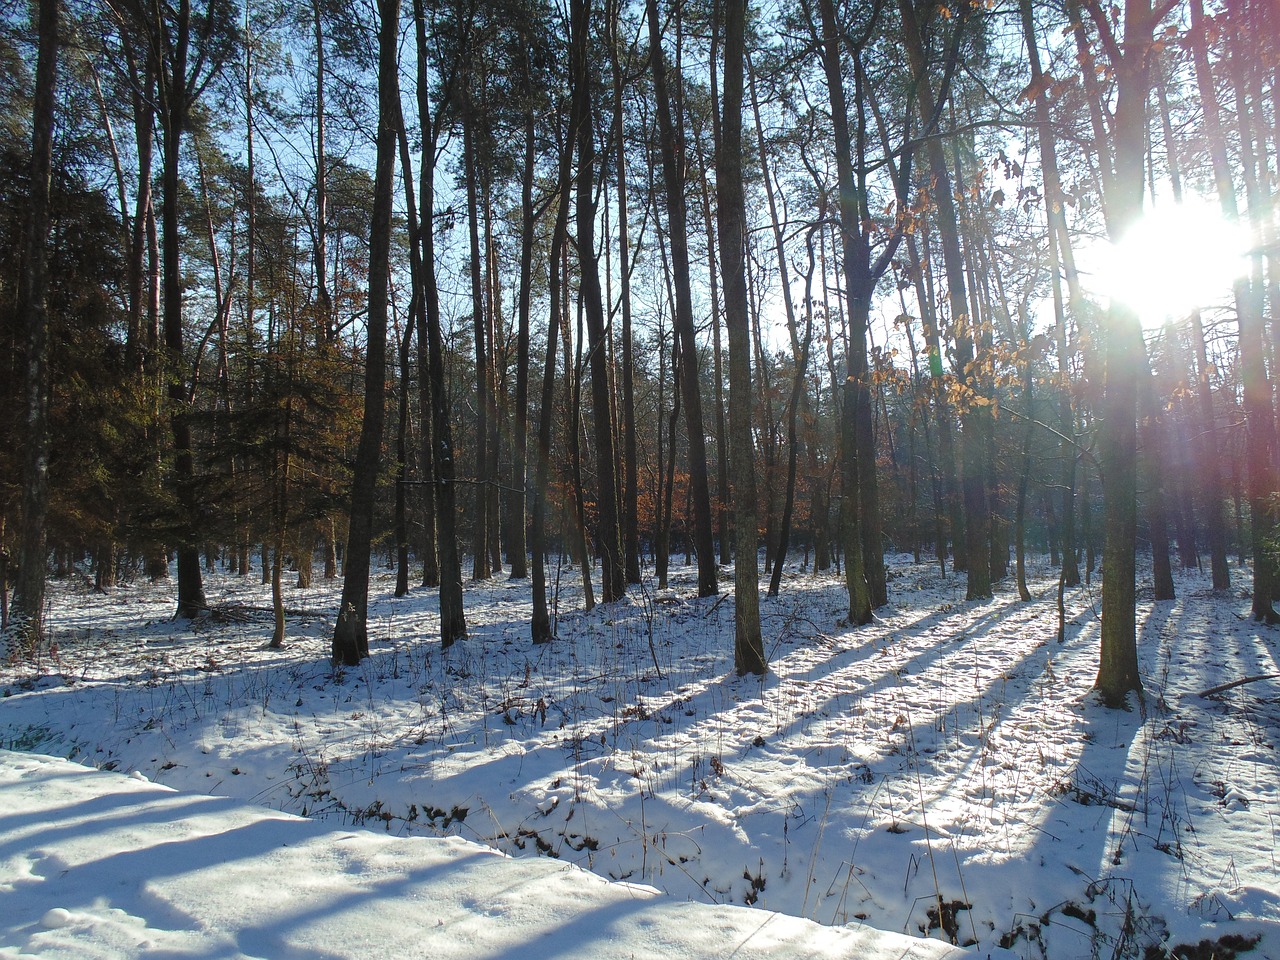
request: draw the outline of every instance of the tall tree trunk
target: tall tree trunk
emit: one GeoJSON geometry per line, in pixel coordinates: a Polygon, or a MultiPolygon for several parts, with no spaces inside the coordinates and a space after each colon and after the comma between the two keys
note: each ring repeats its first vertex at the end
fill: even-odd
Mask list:
{"type": "Polygon", "coordinates": [[[573,78],[571,99],[572,121],[578,152],[576,207],[576,226],[582,303],[586,318],[590,356],[594,434],[598,482],[598,537],[601,560],[602,598],[604,602],[613,602],[625,596],[626,584],[619,518],[616,456],[612,426],[610,385],[604,311],[594,240],[595,200],[595,160],[589,43],[591,0],[571,0],[570,8],[573,78]]]}
{"type": "Polygon", "coordinates": [[[476,394],[475,463],[476,480],[472,529],[472,581],[487,579],[491,574],[488,547],[488,525],[497,519],[488,517],[489,455],[490,379],[488,365],[487,332],[479,222],[479,194],[474,112],[469,92],[463,92],[463,151],[465,171],[467,216],[470,246],[470,275],[476,394]]]}
{"type": "MultiPolygon", "coordinates": [[[[397,400],[396,449],[396,485],[394,497],[394,519],[393,523],[396,552],[396,583],[393,594],[397,597],[405,597],[409,591],[409,574],[410,548],[407,509],[407,491],[409,470],[408,443],[409,421],[410,361],[412,318],[417,306],[411,302],[409,313],[400,332],[398,365],[399,379],[399,395],[397,400]]],[[[403,127],[397,119],[397,128],[403,127]]]]}
{"type": "MultiPolygon", "coordinates": [[[[974,318],[971,314],[951,181],[941,140],[933,136],[924,144],[932,181],[931,197],[935,205],[954,332],[956,374],[966,397],[960,412],[962,426],[961,445],[967,586],[966,598],[970,600],[990,597],[992,592],[990,566],[990,513],[987,495],[986,450],[991,418],[980,392],[980,382],[974,371],[974,318]]],[[[936,101],[913,0],[898,0],[904,27],[904,40],[915,83],[916,104],[923,125],[927,127],[942,105],[936,101]]]]}
{"type": "Polygon", "coordinates": [[[385,391],[390,253],[392,239],[393,185],[399,109],[398,70],[398,38],[399,0],[379,0],[378,123],[373,203],[370,228],[366,360],[363,419],[353,475],[347,545],[344,558],[344,586],[332,642],[333,664],[355,665],[368,655],[367,614],[375,501],[385,414],[385,391]]]}
{"type": "Polygon", "coordinates": [[[927,364],[929,368],[929,395],[938,433],[938,488],[935,507],[936,551],[941,572],[945,576],[948,539],[956,543],[956,567],[962,570],[960,542],[963,536],[963,519],[959,503],[954,437],[954,424],[944,376],[939,324],[928,276],[928,264],[922,259],[914,237],[908,235],[906,242],[917,301],[920,308],[927,364]]]}
{"type": "Polygon", "coordinates": [[[152,195],[152,169],[155,117],[155,61],[148,53],[139,65],[131,49],[127,53],[132,80],[131,89],[137,156],[137,186],[127,269],[128,285],[128,331],[126,343],[126,368],[141,377],[147,361],[149,346],[144,325],[149,300],[147,286],[147,225],[154,217],[152,195]]]}
{"type": "Polygon", "coordinates": [[[562,290],[560,265],[567,239],[567,224],[571,191],[573,145],[571,136],[567,136],[561,146],[557,207],[549,253],[547,343],[544,364],[537,444],[538,453],[531,499],[530,545],[533,565],[532,583],[533,595],[533,609],[531,621],[531,638],[534,643],[548,642],[554,637],[548,610],[546,583],[546,520],[550,496],[550,467],[554,414],[554,391],[557,330],[561,313],[562,290]]]}
{"type": "Polygon", "coordinates": [[[683,359],[679,380],[685,412],[691,496],[693,501],[694,539],[698,562],[698,596],[714,596],[718,591],[706,453],[693,313],[685,190],[683,138],[679,136],[672,114],[672,103],[667,84],[668,69],[661,45],[661,28],[656,0],[646,0],[650,42],[650,61],[653,73],[669,227],[668,236],[675,293],[674,330],[680,341],[683,359]]]}
{"type": "Polygon", "coordinates": [[[434,249],[433,215],[434,207],[434,168],[443,121],[443,108],[448,102],[453,79],[447,77],[442,92],[440,115],[434,114],[429,99],[430,84],[428,73],[427,19],[424,0],[414,0],[415,39],[417,51],[417,102],[425,149],[420,171],[419,194],[422,212],[420,228],[426,337],[419,331],[419,350],[426,344],[428,355],[431,456],[427,458],[433,468],[439,559],[439,606],[442,649],[447,649],[456,641],[466,636],[461,574],[461,566],[456,533],[456,474],[449,400],[444,371],[444,348],[434,249]]]}
{"type": "MultiPolygon", "coordinates": [[[[592,558],[587,529],[581,446],[585,426],[582,419],[583,340],[584,308],[579,300],[577,312],[577,335],[575,339],[576,350],[572,358],[567,347],[565,351],[566,380],[570,385],[572,397],[570,415],[570,456],[573,488],[574,526],[574,553],[579,561],[583,583],[584,608],[589,612],[595,607],[595,596],[591,578],[592,558]]],[[[565,264],[561,286],[567,287],[568,268],[565,264]]]]}
{"type": "Polygon", "coordinates": [[[192,618],[208,609],[204,593],[195,518],[196,510],[195,472],[185,375],[181,263],[179,160],[181,139],[187,125],[192,78],[187,73],[192,13],[189,0],[180,0],[171,60],[163,84],[161,117],[164,136],[163,162],[162,299],[164,337],[168,366],[168,394],[175,455],[174,476],[182,529],[176,550],[178,582],[177,617],[192,618]]]}
{"type": "MultiPolygon", "coordinates": [[[[1266,547],[1276,524],[1275,509],[1269,501],[1275,494],[1272,448],[1275,441],[1275,420],[1265,362],[1260,264],[1254,278],[1238,277],[1233,286],[1239,326],[1239,348],[1246,423],[1246,458],[1254,569],[1252,612],[1256,620],[1269,623],[1280,622],[1273,605],[1280,586],[1275,561],[1266,547]]],[[[1231,51],[1229,60],[1240,128],[1241,163],[1250,200],[1250,212],[1257,210],[1263,197],[1252,174],[1254,142],[1245,93],[1245,39],[1248,29],[1237,8],[1230,7],[1231,51]]],[[[1204,104],[1206,134],[1220,205],[1225,219],[1232,224],[1240,220],[1233,174],[1216,99],[1204,104]]],[[[1201,97],[1214,92],[1207,54],[1206,26],[1200,0],[1191,0],[1193,56],[1201,97]]]]}
{"type": "Polygon", "coordinates": [[[622,372],[623,510],[624,561],[628,583],[639,583],[641,579],[638,504],[638,446],[635,404],[635,365],[632,320],[631,287],[632,258],[629,235],[628,185],[626,157],[626,132],[623,97],[624,87],[623,65],[620,59],[620,2],[614,0],[609,20],[613,35],[611,45],[613,56],[613,119],[615,138],[615,163],[617,192],[622,360],[622,372]]]}
{"type": "Polygon", "coordinates": [[[25,329],[26,361],[24,427],[26,446],[23,468],[24,481],[17,576],[14,587],[11,636],[13,645],[8,652],[29,654],[44,640],[44,601],[47,560],[45,521],[48,505],[49,394],[48,355],[48,319],[46,301],[53,135],[58,44],[58,5],[56,0],[40,0],[36,8],[38,44],[30,174],[31,193],[22,254],[25,268],[21,273],[18,308],[19,326],[25,329]]]}
{"type": "Polygon", "coordinates": [[[750,673],[762,676],[768,671],[759,615],[759,579],[754,452],[752,448],[751,419],[752,398],[750,360],[751,350],[745,263],[745,201],[742,171],[742,119],[744,79],[746,0],[724,0],[724,80],[720,117],[721,137],[716,159],[717,210],[727,332],[729,341],[730,437],[734,502],[736,506],[735,597],[735,667],[739,675],[750,673]]]}
{"type": "Polygon", "coordinates": [[[794,305],[790,290],[790,273],[786,253],[782,224],[779,217],[768,162],[754,69],[748,55],[747,67],[752,109],[764,187],[767,199],[784,307],[795,365],[787,413],[788,454],[785,487],[777,543],[767,595],[776,598],[780,589],[780,582],[789,544],[791,523],[794,507],[799,442],[797,421],[802,407],[807,407],[805,386],[812,335],[812,309],[806,309],[806,327],[803,343],[799,335],[794,305]]]}
{"type": "MultiPolygon", "coordinates": [[[[424,225],[419,216],[413,182],[413,171],[404,116],[401,108],[397,135],[405,198],[405,214],[409,237],[410,272],[412,292],[405,336],[406,340],[410,338],[409,325],[418,338],[416,369],[421,423],[419,449],[421,465],[422,538],[419,547],[422,559],[422,587],[439,586],[440,579],[436,535],[435,489],[432,465],[429,351],[427,346],[425,280],[422,247],[422,232],[424,225]]],[[[405,400],[407,405],[407,376],[401,374],[405,383],[405,400]]]]}
{"type": "Polygon", "coordinates": [[[1171,565],[1168,508],[1170,494],[1165,478],[1169,476],[1167,426],[1164,422],[1149,365],[1139,386],[1140,438],[1142,442],[1146,471],[1147,520],[1153,560],[1153,594],[1156,601],[1174,600],[1176,596],[1171,565]]]}
{"type": "MultiPolygon", "coordinates": [[[[1096,686],[1105,704],[1116,707],[1125,705],[1128,692],[1142,692],[1137,656],[1135,596],[1137,509],[1136,459],[1138,382],[1144,377],[1147,358],[1136,309],[1120,297],[1111,298],[1105,352],[1103,411],[1100,433],[1100,467],[1103,477],[1105,530],[1100,665],[1096,686]]],[[[1156,20],[1149,0],[1125,0],[1123,52],[1111,65],[1116,78],[1117,92],[1111,174],[1103,178],[1109,185],[1105,197],[1108,237],[1117,244],[1141,217],[1146,129],[1146,103],[1149,92],[1148,60],[1156,20]]]]}
{"type": "MultiPolygon", "coordinates": [[[[712,340],[713,410],[715,425],[717,475],[716,498],[716,527],[720,564],[726,565],[732,561],[731,533],[732,515],[729,492],[728,430],[724,400],[724,381],[719,282],[717,276],[715,242],[715,224],[711,202],[712,187],[706,175],[695,178],[699,181],[706,235],[708,270],[708,286],[712,340]]],[[[702,137],[696,141],[699,166],[703,172],[709,169],[703,153],[702,137]]]]}
{"type": "Polygon", "coordinates": [[[503,527],[501,485],[501,448],[504,433],[500,411],[509,408],[505,378],[499,374],[506,368],[505,358],[499,351],[505,339],[502,329],[500,279],[492,227],[491,172],[486,164],[479,170],[481,178],[481,202],[485,264],[484,283],[486,303],[485,311],[486,339],[489,354],[487,368],[489,378],[487,415],[489,434],[487,444],[488,466],[486,471],[489,481],[485,488],[487,528],[486,547],[489,557],[490,576],[502,573],[502,544],[506,535],[503,527]]]}
{"type": "MultiPolygon", "coordinates": [[[[1212,585],[1215,590],[1230,589],[1230,572],[1227,557],[1227,523],[1225,513],[1225,493],[1219,458],[1220,452],[1212,392],[1211,367],[1208,360],[1205,335],[1200,310],[1194,310],[1191,316],[1191,336],[1196,358],[1196,390],[1201,456],[1201,494],[1210,549],[1212,585]]],[[[1193,0],[1190,4],[1192,27],[1190,35],[1197,86],[1203,103],[1214,174],[1224,212],[1235,202],[1231,170],[1221,138],[1221,124],[1217,109],[1216,96],[1207,54],[1202,0],[1193,0]],[[1233,198],[1229,202],[1222,199],[1229,195],[1233,198]]],[[[1174,188],[1180,194],[1180,183],[1174,188]]]]}
{"type": "MultiPolygon", "coordinates": [[[[524,579],[528,574],[526,531],[528,496],[527,489],[528,413],[530,351],[530,311],[535,214],[533,206],[533,183],[535,172],[536,118],[533,106],[531,86],[528,76],[529,64],[526,56],[523,66],[525,74],[523,94],[526,98],[524,164],[521,182],[521,209],[522,213],[519,270],[519,287],[517,295],[517,346],[512,473],[511,492],[508,498],[509,530],[507,541],[511,579],[524,579]]],[[[554,338],[549,325],[548,351],[554,338]]]]}
{"type": "Polygon", "coordinates": [[[870,422],[869,386],[866,382],[866,325],[874,282],[864,268],[870,261],[865,239],[859,227],[860,211],[856,209],[856,193],[852,160],[853,150],[839,53],[840,43],[832,0],[818,0],[822,23],[822,55],[831,106],[839,191],[839,211],[841,247],[850,317],[850,331],[840,413],[841,540],[845,557],[845,577],[849,599],[849,625],[863,625],[872,620],[873,595],[868,579],[862,522],[862,485],[867,472],[861,467],[861,459],[874,456],[874,451],[861,444],[864,431],[859,430],[860,418],[870,422]]]}

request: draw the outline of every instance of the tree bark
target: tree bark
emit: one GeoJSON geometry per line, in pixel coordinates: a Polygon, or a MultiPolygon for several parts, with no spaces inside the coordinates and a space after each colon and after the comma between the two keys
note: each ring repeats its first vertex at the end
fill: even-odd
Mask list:
{"type": "Polygon", "coordinates": [[[24,427],[26,446],[23,467],[24,486],[17,575],[12,600],[9,653],[31,654],[44,639],[44,596],[48,560],[45,521],[48,507],[49,391],[48,354],[47,271],[58,45],[58,5],[56,0],[40,0],[36,8],[38,47],[33,110],[32,151],[30,169],[31,196],[22,253],[25,268],[21,273],[18,308],[19,328],[25,330],[26,361],[24,427]]]}
{"type": "Polygon", "coordinates": [[[486,580],[490,575],[488,544],[488,526],[491,519],[488,515],[489,453],[490,384],[483,286],[479,219],[478,170],[474,127],[476,122],[469,92],[464,91],[462,121],[468,231],[470,246],[469,268],[475,365],[476,405],[475,450],[475,492],[472,520],[472,581],[486,580]]]}
{"type": "Polygon", "coordinates": [[[348,536],[344,560],[344,586],[332,642],[332,663],[354,666],[368,655],[367,612],[375,501],[385,414],[385,391],[390,253],[392,238],[392,196],[399,115],[398,62],[397,55],[399,0],[379,0],[378,123],[373,203],[370,231],[366,358],[363,419],[353,475],[348,536]]]}
{"type": "MultiPolygon", "coordinates": [[[[163,332],[169,368],[168,385],[171,427],[174,443],[174,481],[183,530],[176,548],[178,584],[177,617],[192,619],[208,609],[203,587],[196,527],[196,495],[193,487],[195,471],[190,424],[186,412],[188,404],[185,370],[181,272],[180,199],[179,161],[181,139],[187,125],[194,78],[187,76],[192,14],[189,0],[181,0],[178,6],[171,55],[161,77],[161,122],[163,130],[162,287],[163,332]]],[[[157,25],[153,29],[164,30],[165,26],[157,25]]]]}
{"type": "Polygon", "coordinates": [[[628,184],[626,154],[626,130],[623,106],[624,79],[619,44],[620,4],[614,1],[609,19],[612,31],[613,73],[613,120],[615,135],[615,158],[618,222],[622,364],[622,408],[621,427],[623,446],[623,523],[624,557],[627,583],[641,582],[638,505],[638,446],[635,401],[635,364],[632,319],[631,273],[633,268],[629,234],[628,184]]]}
{"type": "MultiPolygon", "coordinates": [[[[1146,373],[1147,359],[1138,316],[1133,306],[1114,296],[1109,307],[1108,330],[1104,346],[1105,363],[1102,422],[1100,432],[1100,469],[1103,475],[1105,531],[1100,664],[1096,687],[1105,705],[1124,707],[1129,692],[1142,693],[1136,646],[1135,545],[1137,528],[1136,471],[1138,382],[1146,373]]],[[[1117,82],[1117,99],[1111,156],[1115,165],[1104,179],[1110,186],[1104,197],[1108,235],[1117,244],[1141,217],[1146,129],[1146,102],[1149,92],[1148,59],[1155,22],[1150,0],[1125,0],[1123,55],[1111,63],[1117,82]]]]}
{"type": "Polygon", "coordinates": [[[618,506],[617,467],[611,411],[611,396],[604,310],[594,241],[595,199],[595,160],[589,41],[592,0],[571,0],[570,7],[573,78],[571,101],[572,123],[576,138],[578,161],[576,188],[576,235],[579,263],[582,304],[586,319],[590,356],[594,436],[597,466],[598,528],[603,602],[613,602],[625,596],[626,584],[618,506]]]}
{"type": "MultiPolygon", "coordinates": [[[[511,493],[508,498],[509,532],[507,547],[511,579],[524,579],[528,574],[526,532],[528,497],[527,491],[528,411],[530,352],[530,311],[535,213],[533,206],[533,188],[536,154],[536,117],[534,112],[528,59],[526,55],[523,65],[525,74],[523,93],[526,99],[524,161],[521,183],[521,209],[522,213],[519,270],[519,286],[517,296],[517,347],[513,450],[511,493]]],[[[553,339],[549,325],[548,350],[553,339]]]]}
{"type": "MultiPolygon", "coordinates": [[[[990,511],[987,496],[986,447],[990,429],[989,399],[981,395],[980,380],[975,369],[974,318],[971,314],[951,181],[941,140],[931,136],[925,146],[932,182],[931,197],[935,205],[955,339],[955,368],[962,390],[961,425],[961,451],[967,585],[966,599],[973,600],[992,596],[990,564],[990,511]]],[[[916,105],[925,128],[940,108],[929,77],[923,42],[913,0],[898,0],[904,27],[904,40],[915,83],[916,105]]]]}
{"type": "Polygon", "coordinates": [[[861,442],[860,420],[869,423],[870,408],[866,372],[866,326],[874,282],[863,268],[870,261],[866,241],[860,230],[852,159],[853,151],[839,53],[839,37],[832,0],[818,0],[822,24],[821,38],[823,62],[831,107],[839,191],[839,213],[843,266],[850,317],[850,331],[840,414],[841,539],[845,558],[845,577],[849,600],[849,625],[862,625],[871,622],[874,600],[868,578],[862,521],[864,498],[861,490],[866,474],[860,461],[875,454],[861,442]]]}
{"type": "Polygon", "coordinates": [[[745,263],[745,201],[742,171],[742,120],[744,77],[746,0],[724,0],[724,78],[720,119],[721,137],[716,159],[717,213],[727,333],[729,338],[730,440],[734,502],[736,507],[735,596],[735,668],[739,676],[748,673],[763,676],[767,670],[759,613],[759,573],[754,452],[751,431],[752,394],[750,360],[751,350],[745,263]]]}
{"type": "Polygon", "coordinates": [[[420,170],[419,193],[421,204],[422,291],[425,303],[425,331],[419,330],[419,350],[426,344],[428,355],[431,456],[427,458],[433,468],[439,559],[439,599],[441,644],[444,650],[466,636],[460,560],[456,532],[456,485],[450,405],[444,370],[444,348],[434,249],[434,166],[437,158],[439,137],[443,126],[443,108],[448,103],[454,75],[446,64],[439,115],[433,114],[429,93],[427,22],[424,0],[414,0],[415,39],[417,50],[417,102],[424,143],[423,159],[420,170]]]}
{"type": "Polygon", "coordinates": [[[554,414],[554,392],[557,331],[562,310],[562,290],[560,266],[567,239],[567,224],[570,200],[573,146],[571,137],[567,136],[561,146],[558,187],[559,192],[548,260],[548,286],[549,302],[546,355],[544,361],[537,443],[538,452],[531,498],[530,546],[532,557],[533,604],[531,622],[531,638],[534,643],[548,643],[554,636],[548,609],[546,583],[546,520],[550,497],[550,467],[554,414]]]}
{"type": "Polygon", "coordinates": [[[675,293],[674,330],[680,341],[683,360],[680,366],[679,383],[684,404],[688,444],[688,457],[694,525],[694,542],[698,563],[698,595],[703,598],[718,593],[718,576],[714,545],[705,440],[699,382],[688,246],[688,228],[685,198],[683,138],[679,136],[672,114],[672,103],[667,84],[668,69],[661,45],[661,31],[656,0],[647,0],[646,7],[649,24],[650,58],[653,76],[669,227],[668,236],[675,293]]]}

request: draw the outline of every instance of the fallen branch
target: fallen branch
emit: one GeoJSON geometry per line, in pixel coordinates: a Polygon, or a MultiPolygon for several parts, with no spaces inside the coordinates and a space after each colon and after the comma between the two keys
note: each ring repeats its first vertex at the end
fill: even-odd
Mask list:
{"type": "Polygon", "coordinates": [[[720,595],[716,601],[704,615],[704,619],[710,617],[717,609],[717,608],[731,595],[727,592],[720,595]]]}
{"type": "Polygon", "coordinates": [[[1209,698],[1239,686],[1262,680],[1273,679],[1280,677],[1280,673],[1269,673],[1265,674],[1253,675],[1215,686],[1200,692],[1198,696],[1202,698],[1209,698]]]}

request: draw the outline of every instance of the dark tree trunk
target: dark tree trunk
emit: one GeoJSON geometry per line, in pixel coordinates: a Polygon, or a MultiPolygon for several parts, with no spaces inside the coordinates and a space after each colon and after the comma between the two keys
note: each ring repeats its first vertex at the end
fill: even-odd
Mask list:
{"type": "Polygon", "coordinates": [[[698,596],[714,596],[718,591],[707,464],[693,313],[685,194],[683,139],[677,133],[667,81],[668,70],[661,46],[661,31],[656,0],[647,0],[646,8],[649,23],[650,53],[660,134],[662,162],[669,227],[668,236],[675,293],[674,330],[680,342],[683,361],[680,367],[679,382],[685,411],[691,496],[693,501],[694,545],[698,560],[698,596]]]}
{"type": "MultiPolygon", "coordinates": [[[[426,458],[432,467],[436,509],[439,580],[440,633],[443,650],[466,636],[461,575],[461,566],[456,533],[456,478],[450,408],[444,369],[444,349],[434,250],[433,214],[434,208],[434,167],[443,114],[433,115],[429,99],[427,20],[423,0],[413,0],[418,67],[417,97],[420,123],[424,131],[424,141],[431,149],[425,150],[420,172],[419,194],[422,211],[420,228],[426,336],[420,331],[419,349],[426,343],[428,354],[431,457],[426,458]]],[[[447,105],[450,83],[446,82],[441,103],[447,105]]]]}
{"type": "Polygon", "coordinates": [[[40,0],[37,6],[38,49],[33,114],[30,200],[22,254],[25,268],[21,273],[18,310],[20,328],[25,328],[26,365],[24,428],[26,447],[23,463],[24,486],[17,572],[12,603],[12,639],[17,648],[9,653],[31,653],[44,637],[43,611],[47,564],[45,521],[48,505],[49,394],[48,373],[48,322],[46,302],[53,136],[58,45],[58,5],[56,0],[40,0]]]}
{"type": "Polygon", "coordinates": [[[465,170],[467,216],[470,246],[470,277],[475,367],[476,400],[475,459],[476,480],[472,526],[472,580],[486,580],[491,574],[488,547],[488,526],[498,518],[488,517],[489,493],[489,450],[490,383],[483,286],[479,219],[478,172],[474,127],[476,122],[469,93],[463,93],[463,150],[465,170]]]}
{"type": "Polygon", "coordinates": [[[567,137],[561,148],[557,210],[550,244],[548,285],[549,301],[546,356],[544,362],[537,444],[538,453],[531,499],[530,545],[532,556],[533,611],[531,621],[531,638],[534,643],[548,643],[554,636],[548,609],[546,582],[546,520],[550,495],[550,467],[554,414],[554,393],[557,328],[560,322],[562,291],[560,266],[567,238],[567,224],[570,200],[573,146],[571,137],[567,137]]]}
{"type": "Polygon", "coordinates": [[[366,359],[363,419],[353,475],[347,545],[344,557],[344,585],[332,643],[332,659],[335,664],[355,665],[368,655],[367,614],[375,501],[385,414],[385,391],[390,252],[392,238],[393,182],[399,120],[398,59],[397,55],[399,0],[379,0],[378,126],[373,204],[370,229],[366,359]]]}
{"type": "Polygon", "coordinates": [[[164,135],[163,154],[162,305],[164,338],[169,364],[168,394],[174,446],[174,478],[182,528],[176,551],[178,584],[177,617],[192,618],[207,610],[200,564],[196,512],[195,473],[190,424],[186,412],[188,399],[184,373],[181,259],[179,167],[181,138],[187,124],[192,80],[187,73],[192,15],[189,0],[181,0],[177,13],[171,59],[162,85],[161,118],[164,135]]]}
{"type": "Polygon", "coordinates": [[[137,151],[137,186],[128,262],[128,334],[126,342],[126,367],[135,374],[141,376],[146,365],[149,351],[153,345],[147,342],[147,331],[144,326],[149,300],[147,263],[147,228],[153,217],[152,179],[155,115],[155,63],[151,55],[145,55],[140,65],[130,51],[129,65],[132,76],[132,100],[137,151]]]}
{"type": "Polygon", "coordinates": [[[604,312],[594,240],[595,198],[595,159],[591,96],[591,76],[589,52],[590,0],[571,0],[570,7],[573,77],[571,107],[578,159],[576,202],[576,226],[582,303],[586,319],[590,353],[594,434],[598,481],[598,536],[601,561],[602,596],[603,602],[613,602],[625,596],[626,585],[618,507],[617,466],[611,411],[611,395],[604,312]]]}
{"type": "MultiPolygon", "coordinates": [[[[1136,645],[1135,556],[1137,525],[1137,492],[1136,471],[1138,382],[1146,373],[1147,359],[1137,312],[1119,297],[1111,299],[1105,348],[1103,411],[1100,435],[1100,469],[1103,476],[1105,529],[1100,665],[1096,685],[1103,702],[1112,707],[1124,706],[1129,692],[1142,693],[1136,645]]],[[[1141,216],[1146,126],[1146,103],[1149,87],[1146,59],[1154,25],[1150,0],[1125,0],[1123,55],[1111,65],[1117,80],[1117,103],[1114,128],[1114,163],[1105,196],[1108,234],[1117,243],[1141,216]]]]}
{"type": "Polygon", "coordinates": [[[1168,508],[1170,495],[1165,478],[1169,476],[1167,426],[1164,422],[1149,367],[1143,372],[1140,385],[1139,412],[1147,482],[1147,520],[1153,560],[1153,594],[1156,601],[1174,600],[1176,596],[1171,565],[1168,508]]]}
{"type": "MultiPolygon", "coordinates": [[[[990,432],[990,415],[980,396],[980,384],[971,367],[975,358],[974,339],[974,318],[971,314],[951,180],[941,140],[931,137],[924,146],[933,183],[931,197],[935,203],[954,332],[956,374],[965,393],[969,395],[960,412],[962,426],[961,447],[967,586],[966,598],[972,600],[992,596],[990,561],[990,511],[987,492],[987,438],[990,432]]],[[[913,0],[900,0],[899,5],[903,20],[905,45],[915,82],[916,106],[926,128],[941,106],[935,98],[913,0]]]]}
{"type": "MultiPolygon", "coordinates": [[[[522,214],[519,269],[520,273],[517,297],[517,347],[512,474],[511,491],[508,498],[509,530],[507,541],[511,579],[524,579],[528,574],[526,531],[528,496],[527,492],[528,408],[530,353],[530,311],[535,214],[533,206],[533,183],[535,172],[536,121],[527,74],[529,67],[527,57],[524,66],[526,74],[524,95],[529,99],[525,119],[524,167],[521,182],[521,208],[522,214]]],[[[552,349],[553,327],[548,325],[548,352],[552,349]]]]}
{"type": "Polygon", "coordinates": [[[628,184],[626,157],[626,130],[623,107],[624,78],[619,46],[620,4],[614,1],[609,18],[612,32],[613,70],[613,119],[615,135],[615,164],[617,185],[622,366],[623,495],[622,499],[624,554],[627,583],[640,582],[638,445],[635,404],[635,362],[632,323],[631,285],[632,259],[629,234],[628,184]]]}
{"type": "Polygon", "coordinates": [[[742,171],[742,125],[746,0],[725,0],[723,10],[725,33],[723,96],[720,117],[721,137],[716,159],[719,239],[727,333],[729,338],[730,440],[734,502],[736,506],[735,597],[735,667],[738,674],[764,675],[768,668],[763,645],[759,611],[758,538],[756,516],[755,460],[752,446],[751,417],[752,400],[750,358],[751,353],[745,261],[745,202],[742,171]]]}
{"type": "MultiPolygon", "coordinates": [[[[398,144],[406,204],[405,213],[409,235],[410,275],[413,290],[405,336],[406,342],[410,339],[409,326],[418,337],[416,369],[421,423],[420,427],[421,493],[423,531],[420,546],[423,567],[421,586],[428,587],[439,586],[439,569],[436,540],[435,489],[432,466],[430,378],[426,323],[425,273],[422,250],[422,222],[419,217],[413,183],[413,172],[402,108],[398,124],[398,144]]],[[[407,414],[407,371],[402,368],[403,398],[407,414]]],[[[407,448],[402,456],[407,460],[407,448]]]]}
{"type": "MultiPolygon", "coordinates": [[[[396,551],[396,582],[394,593],[395,597],[405,597],[409,591],[409,570],[410,550],[407,509],[409,395],[410,385],[410,354],[412,323],[411,319],[417,306],[411,302],[409,316],[401,334],[399,349],[399,394],[397,407],[396,442],[396,484],[394,504],[394,531],[396,551]]],[[[402,128],[402,124],[397,119],[397,129],[402,128]]]]}

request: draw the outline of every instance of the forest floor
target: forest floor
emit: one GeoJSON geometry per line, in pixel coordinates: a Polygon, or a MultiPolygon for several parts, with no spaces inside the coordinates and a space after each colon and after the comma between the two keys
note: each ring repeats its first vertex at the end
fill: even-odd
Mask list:
{"type": "Polygon", "coordinates": [[[626,600],[585,613],[569,570],[559,578],[555,642],[538,648],[529,642],[530,585],[501,578],[464,585],[469,638],[442,653],[434,590],[394,599],[392,574],[380,570],[371,587],[370,658],[356,668],[332,668],[328,648],[340,584],[289,591],[290,637],[284,650],[270,650],[269,588],[218,573],[205,579],[213,613],[194,623],[173,621],[172,585],[137,583],[100,596],[78,577],[51,584],[51,649],[34,662],[0,669],[0,748],[65,757],[192,793],[225,796],[384,836],[451,836],[482,842],[514,856],[559,858],[614,880],[656,887],[678,901],[749,905],[834,926],[851,924],[1034,958],[1280,957],[1280,678],[1258,679],[1206,697],[1200,693],[1248,677],[1278,673],[1279,630],[1254,624],[1243,589],[1216,595],[1197,571],[1179,575],[1177,601],[1156,603],[1140,591],[1139,651],[1145,695],[1127,710],[1106,710],[1091,691],[1097,668],[1100,600],[1096,586],[1067,591],[1065,643],[1057,638],[1056,576],[1043,558],[1032,564],[1032,602],[1022,603],[1008,580],[989,602],[965,602],[964,579],[896,556],[890,567],[891,603],[871,626],[849,630],[840,580],[791,569],[777,599],[761,600],[770,675],[738,678],[732,670],[733,598],[695,598],[695,570],[677,566],[670,591],[634,587],[626,600]]]}

